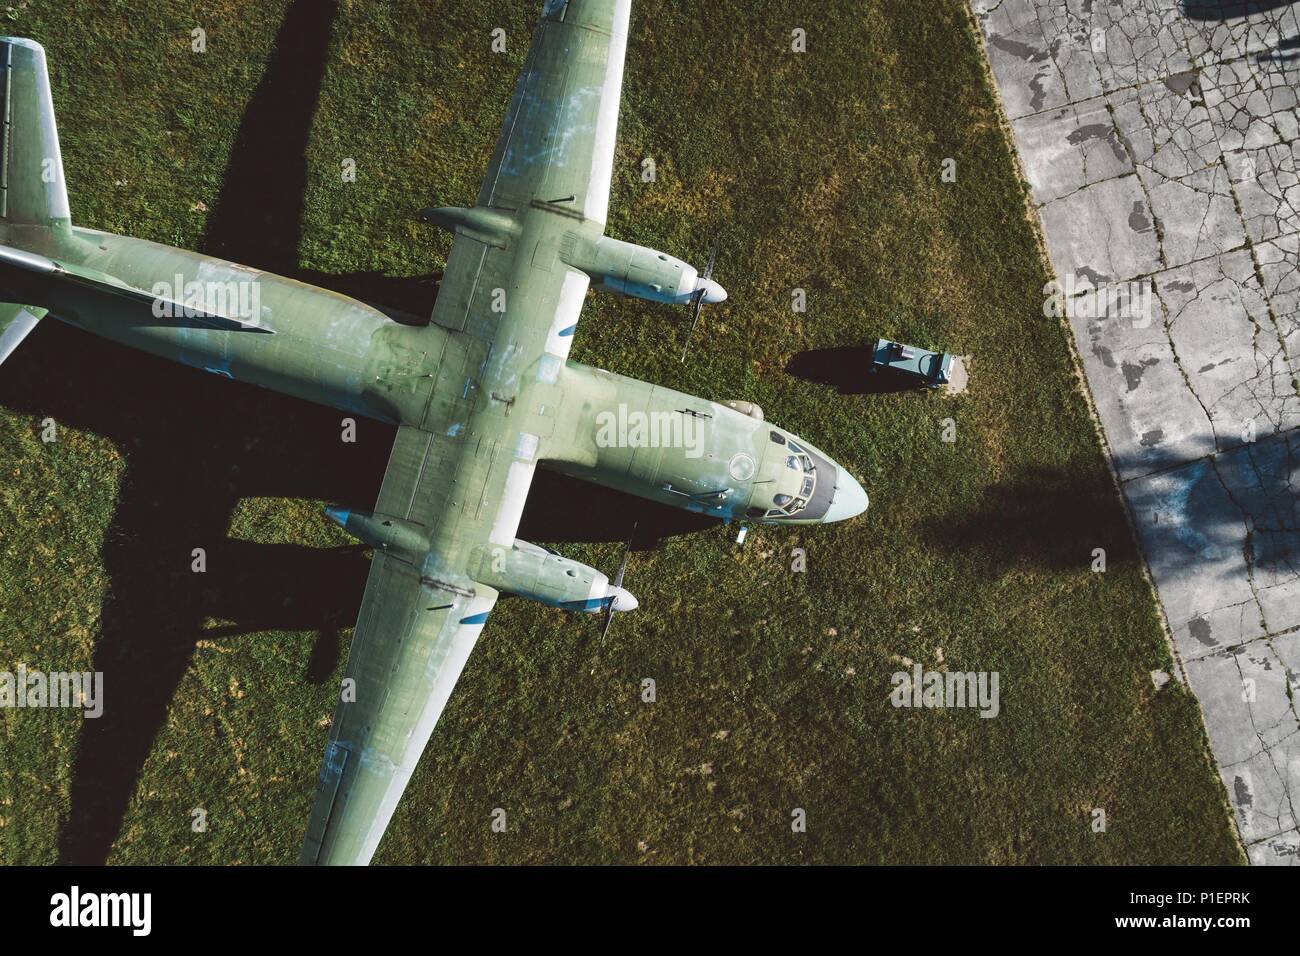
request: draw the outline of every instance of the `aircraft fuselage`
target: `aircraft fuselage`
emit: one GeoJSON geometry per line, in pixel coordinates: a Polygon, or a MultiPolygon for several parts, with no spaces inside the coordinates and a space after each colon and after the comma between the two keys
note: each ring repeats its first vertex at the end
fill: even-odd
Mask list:
{"type": "MultiPolygon", "coordinates": [[[[376,307],[334,292],[194,252],[75,226],[68,232],[21,237],[29,250],[107,274],[159,296],[153,313],[126,299],[119,304],[87,293],[82,308],[75,295],[51,315],[93,334],[212,373],[383,422],[419,425],[433,402],[484,402],[489,396],[464,393],[460,371],[474,354],[466,335],[433,325],[404,325],[376,307]],[[211,328],[175,307],[190,305],[197,315],[217,311],[247,323],[244,329],[211,328]]],[[[866,506],[860,487],[826,456],[789,433],[725,405],[569,361],[548,388],[550,434],[541,435],[538,463],[574,477],[726,521],[812,523],[839,518],[847,507],[866,506]],[[793,516],[781,512],[793,501],[807,503],[793,516]],[[849,489],[833,504],[835,485],[849,489]]]]}

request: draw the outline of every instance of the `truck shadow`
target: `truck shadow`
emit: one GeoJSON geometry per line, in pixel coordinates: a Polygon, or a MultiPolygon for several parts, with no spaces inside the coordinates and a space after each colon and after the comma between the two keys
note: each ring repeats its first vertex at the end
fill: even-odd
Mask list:
{"type": "MultiPolygon", "coordinates": [[[[139,774],[201,640],[227,641],[267,630],[316,632],[304,677],[316,683],[327,681],[339,662],[339,632],[354,624],[369,567],[369,551],[356,545],[325,549],[231,539],[231,522],[242,501],[260,497],[308,499],[371,507],[378,494],[395,430],[389,425],[360,421],[355,444],[341,442],[341,413],[165,362],[47,320],[32,334],[0,378],[0,403],[13,411],[101,435],[119,447],[125,464],[117,504],[104,538],[103,563],[109,580],[92,667],[103,674],[110,704],[100,719],[82,722],[71,786],[70,810],[59,837],[59,859],[66,864],[102,865],[117,837],[139,774]],[[195,547],[207,553],[204,574],[190,567],[195,547]]],[[[222,190],[207,226],[204,251],[426,317],[435,293],[430,276],[392,277],[370,272],[334,276],[298,269],[297,255],[306,182],[305,155],[336,10],[335,3],[294,0],[282,24],[272,57],[243,118],[222,190]]],[[[697,529],[697,516],[658,513],[659,505],[541,473],[530,496],[527,527],[539,541],[622,541],[634,522],[669,535],[697,529]]]]}
{"type": "Polygon", "coordinates": [[[851,395],[864,394],[879,394],[919,390],[915,382],[890,372],[869,373],[874,354],[872,346],[845,346],[804,351],[794,355],[787,364],[785,371],[796,378],[833,387],[841,394],[851,395]]]}

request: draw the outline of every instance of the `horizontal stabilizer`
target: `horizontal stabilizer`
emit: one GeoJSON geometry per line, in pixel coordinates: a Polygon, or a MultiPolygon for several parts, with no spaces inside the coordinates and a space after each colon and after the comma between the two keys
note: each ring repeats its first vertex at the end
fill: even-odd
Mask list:
{"type": "Polygon", "coordinates": [[[26,293],[24,297],[39,301],[56,314],[77,309],[76,300],[68,294],[75,287],[130,300],[149,307],[151,314],[161,322],[191,322],[218,330],[239,330],[273,335],[273,330],[246,320],[202,310],[175,299],[158,296],[149,291],[136,288],[107,273],[54,260],[42,255],[6,246],[0,246],[0,288],[7,291],[16,285],[26,293]]]}
{"type": "Polygon", "coordinates": [[[70,216],[59,143],[44,51],[40,44],[25,38],[0,37],[0,158],[0,220],[15,224],[68,228],[70,216]]]}
{"type": "Polygon", "coordinates": [[[12,303],[0,303],[0,365],[4,362],[14,350],[35,327],[39,320],[46,314],[46,310],[12,303]]]}

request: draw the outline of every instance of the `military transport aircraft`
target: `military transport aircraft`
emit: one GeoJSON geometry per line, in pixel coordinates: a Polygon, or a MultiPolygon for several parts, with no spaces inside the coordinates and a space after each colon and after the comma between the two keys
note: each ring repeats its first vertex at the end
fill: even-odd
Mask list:
{"type": "Polygon", "coordinates": [[[537,466],[725,520],[798,525],[843,520],[865,511],[868,496],[848,473],[810,443],[764,421],[761,409],[743,401],[720,404],[567,361],[588,286],[655,301],[699,307],[726,298],[721,285],[667,254],[604,236],[631,0],[546,0],[480,194],[472,208],[439,208],[425,215],[455,236],[429,325],[414,328],[349,297],[196,253],[71,225],[43,48],[29,39],[0,39],[4,125],[0,189],[0,301],[0,362],[48,314],[89,332],[214,373],[399,426],[378,499],[372,511],[330,508],[328,515],[375,550],[301,855],[308,864],[363,864],[369,862],[500,591],[569,610],[611,614],[636,608],[636,599],[602,573],[514,537],[537,466]]]}

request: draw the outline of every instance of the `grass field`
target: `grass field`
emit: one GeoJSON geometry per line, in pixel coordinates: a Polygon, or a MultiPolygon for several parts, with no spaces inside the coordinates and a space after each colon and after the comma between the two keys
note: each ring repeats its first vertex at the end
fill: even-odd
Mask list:
{"type": "MultiPolygon", "coordinates": [[[[609,232],[701,263],[716,238],[729,302],[707,311],[689,361],[680,364],[684,311],[605,296],[589,297],[573,358],[717,400],[750,399],[860,475],[874,506],[861,520],[807,531],[754,530],[738,549],[733,528],[708,527],[634,556],[626,582],[642,603],[600,643],[598,622],[511,599],[496,610],[379,851],[376,862],[1231,863],[1242,859],[1192,695],[1175,681],[1156,691],[1150,672],[1175,668],[1071,361],[1066,330],[1040,316],[1045,270],[963,2],[635,2],[609,232]],[[878,334],[973,356],[968,394],[846,393],[826,371],[878,334]],[[894,709],[890,676],[909,664],[1000,673],[1001,713],[894,709]],[[789,52],[792,28],[808,30],[808,53],[789,52]],[[807,833],[791,832],[794,807],[807,810],[807,833]],[[792,548],[806,549],[807,572],[792,573],[792,548]],[[807,289],[807,313],[791,310],[793,288],[807,289]],[[656,160],[657,183],[639,178],[645,156],[656,160]],[[656,680],[657,702],[640,701],[645,677],[656,680]],[[946,157],[958,161],[955,184],[939,176],[946,157]],[[1097,547],[1107,550],[1106,573],[1089,570],[1097,547]],[[507,811],[507,832],[490,829],[496,807],[507,811]],[[946,418],[956,421],[956,443],[939,440],[946,418]],[[1093,808],[1106,810],[1106,832],[1092,831],[1093,808]]],[[[357,445],[339,442],[339,414],[141,356],[46,321],[0,371],[0,668],[103,670],[107,713],[96,722],[62,711],[0,710],[0,862],[287,863],[296,860],[368,557],[319,515],[323,503],[372,506],[393,431],[363,422],[357,445]],[[208,573],[190,573],[193,547],[207,548],[208,573]],[[45,418],[57,421],[58,441],[40,441],[45,418]]],[[[74,217],[81,224],[208,251],[427,313],[450,239],[414,219],[422,206],[474,202],[540,1],[328,3],[240,0],[208,5],[138,0],[79,5],[29,0],[7,8],[3,30],[46,45],[74,217]],[[489,51],[493,27],[507,30],[506,53],[489,51]],[[190,52],[193,27],[206,30],[207,53],[190,52]],[[346,158],[356,160],[357,182],[340,182],[346,158]]],[[[616,566],[632,505],[573,483],[539,481],[522,530],[602,569],[616,566]]]]}

